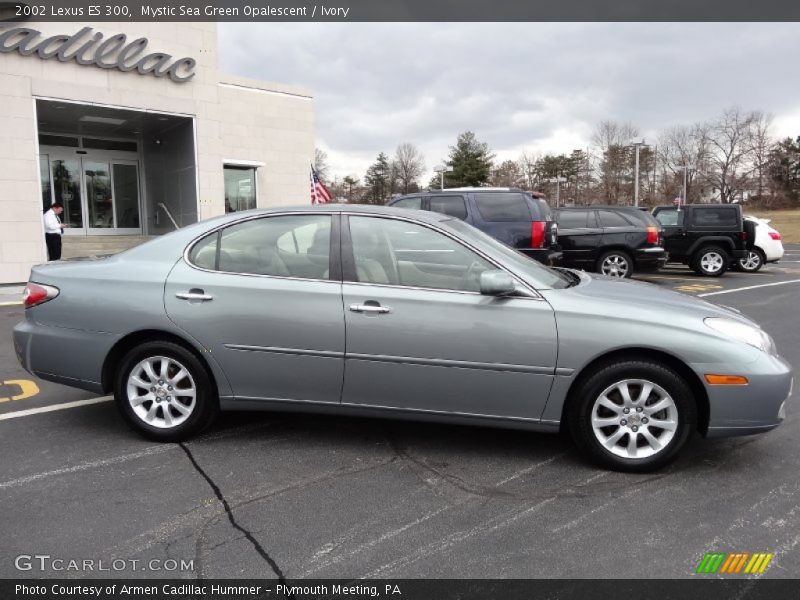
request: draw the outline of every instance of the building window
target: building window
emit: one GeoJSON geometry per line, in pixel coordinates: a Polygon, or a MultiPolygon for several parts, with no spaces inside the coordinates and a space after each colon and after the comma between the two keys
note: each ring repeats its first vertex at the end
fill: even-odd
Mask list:
{"type": "Polygon", "coordinates": [[[226,213],[235,212],[243,210],[251,209],[256,207],[256,169],[251,167],[239,167],[226,165],[224,168],[225,192],[225,209],[226,213]]]}

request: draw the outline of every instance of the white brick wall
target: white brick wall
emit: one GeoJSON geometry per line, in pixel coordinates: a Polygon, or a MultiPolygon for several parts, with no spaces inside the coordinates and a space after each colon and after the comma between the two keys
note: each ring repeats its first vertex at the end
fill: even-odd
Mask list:
{"type": "Polygon", "coordinates": [[[292,86],[221,75],[218,70],[216,27],[214,23],[35,23],[44,36],[73,33],[87,25],[107,36],[122,32],[130,38],[148,37],[148,52],[167,52],[177,59],[189,55],[197,60],[194,79],[182,85],[167,79],[103,69],[12,53],[0,54],[0,238],[0,284],[27,281],[31,266],[46,259],[41,222],[41,195],[39,186],[33,97],[44,97],[193,115],[196,119],[200,218],[206,218],[224,213],[223,158],[260,161],[266,165],[258,169],[258,205],[263,206],[309,203],[308,179],[310,162],[314,153],[313,101],[309,92],[292,86]],[[240,87],[221,87],[220,81],[240,87]]]}

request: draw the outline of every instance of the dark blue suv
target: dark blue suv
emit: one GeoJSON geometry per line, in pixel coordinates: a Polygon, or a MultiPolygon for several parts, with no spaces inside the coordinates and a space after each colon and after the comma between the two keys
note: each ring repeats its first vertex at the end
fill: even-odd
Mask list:
{"type": "Polygon", "coordinates": [[[471,188],[452,188],[441,190],[429,190],[392,199],[386,204],[393,207],[427,210],[444,214],[463,220],[502,242],[547,265],[558,265],[561,261],[562,254],[558,245],[558,229],[552,213],[544,197],[515,188],[499,188],[475,187],[471,188]]]}

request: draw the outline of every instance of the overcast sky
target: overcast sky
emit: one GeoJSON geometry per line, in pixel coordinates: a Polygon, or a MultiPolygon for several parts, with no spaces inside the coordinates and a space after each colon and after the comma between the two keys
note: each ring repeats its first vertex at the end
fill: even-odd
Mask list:
{"type": "Polygon", "coordinates": [[[362,175],[381,150],[391,155],[399,142],[412,142],[424,152],[428,172],[445,157],[459,132],[471,130],[490,145],[500,159],[517,158],[522,151],[561,153],[588,146],[596,123],[605,119],[633,122],[650,141],[664,127],[711,118],[731,105],[773,113],[776,136],[800,136],[800,24],[593,24],[435,24],[310,24],[219,24],[219,28],[220,66],[224,72],[309,87],[315,98],[317,145],[327,151],[333,175],[362,175]]]}

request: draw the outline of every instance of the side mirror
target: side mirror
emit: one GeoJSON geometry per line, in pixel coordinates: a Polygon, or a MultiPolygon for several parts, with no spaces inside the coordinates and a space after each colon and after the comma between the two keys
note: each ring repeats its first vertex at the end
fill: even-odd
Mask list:
{"type": "Polygon", "coordinates": [[[479,282],[480,286],[480,294],[490,296],[508,296],[514,294],[517,288],[515,281],[508,273],[500,270],[489,270],[481,273],[479,282]]]}

